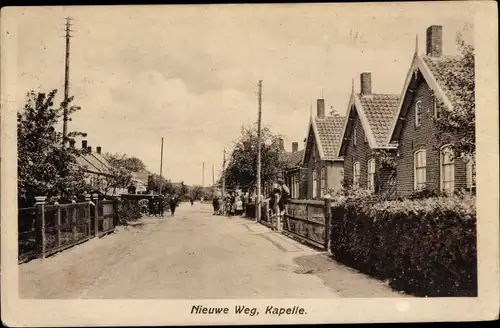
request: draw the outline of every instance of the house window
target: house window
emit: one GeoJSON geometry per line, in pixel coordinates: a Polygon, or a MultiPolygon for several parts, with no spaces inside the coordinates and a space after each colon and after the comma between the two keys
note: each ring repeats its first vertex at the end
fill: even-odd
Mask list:
{"type": "Polygon", "coordinates": [[[415,107],[415,127],[417,128],[421,126],[422,107],[422,105],[421,101],[417,101],[415,107]]]}
{"type": "Polygon", "coordinates": [[[375,189],[375,159],[369,159],[367,165],[367,189],[370,191],[374,191],[375,189]]]}
{"type": "Polygon", "coordinates": [[[357,129],[358,128],[354,127],[353,132],[353,145],[356,146],[357,142],[357,129]]]}
{"type": "Polygon", "coordinates": [[[440,178],[441,176],[440,183],[441,191],[449,192],[453,192],[455,183],[455,168],[452,149],[448,146],[444,146],[441,150],[440,161],[440,178]]]}
{"type": "Polygon", "coordinates": [[[322,168],[321,169],[321,187],[320,185],[321,191],[321,196],[323,197],[325,195],[326,189],[326,171],[324,167],[322,168]]]}
{"type": "Polygon", "coordinates": [[[353,165],[353,186],[359,186],[360,174],[360,164],[359,162],[355,162],[353,165]]]}
{"type": "Polygon", "coordinates": [[[367,143],[368,141],[366,133],[364,133],[364,142],[367,143]]]}
{"type": "Polygon", "coordinates": [[[317,173],[315,168],[313,171],[313,179],[312,194],[312,198],[316,198],[317,196],[317,173]]]}
{"type": "Polygon", "coordinates": [[[414,189],[417,190],[422,189],[426,187],[426,150],[419,150],[415,152],[414,157],[414,189]]]}
{"type": "Polygon", "coordinates": [[[297,200],[300,196],[300,172],[295,175],[295,198],[297,198],[297,200]]]}
{"type": "Polygon", "coordinates": [[[434,116],[435,118],[439,118],[439,109],[437,104],[437,100],[435,95],[433,92],[432,97],[432,101],[434,116]]]}
{"type": "Polygon", "coordinates": [[[475,159],[473,158],[469,158],[466,164],[466,185],[468,189],[471,189],[476,187],[476,166],[475,159]]]}

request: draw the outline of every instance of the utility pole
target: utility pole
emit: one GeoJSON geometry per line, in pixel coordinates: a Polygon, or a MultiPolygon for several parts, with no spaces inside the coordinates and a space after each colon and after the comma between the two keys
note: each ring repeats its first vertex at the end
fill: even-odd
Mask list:
{"type": "Polygon", "coordinates": [[[71,25],[71,18],[67,16],[65,27],[65,40],[66,44],[65,55],[65,73],[64,96],[64,100],[63,105],[64,103],[63,114],[63,146],[67,146],[66,145],[68,130],[67,126],[68,118],[68,111],[69,89],[69,74],[70,52],[70,38],[73,36],[69,33],[73,31],[70,29],[71,25]]]}
{"type": "Polygon", "coordinates": [[[163,136],[161,139],[161,153],[160,170],[160,174],[159,189],[159,193],[161,196],[162,192],[162,176],[163,158],[163,136]]]}
{"type": "Polygon", "coordinates": [[[214,167],[214,163],[212,166],[212,183],[213,195],[215,195],[215,178],[214,167]]]}
{"type": "Polygon", "coordinates": [[[226,159],[225,154],[226,152],[224,147],[223,155],[223,159],[222,176],[222,199],[224,199],[225,195],[225,165],[226,159]]]}
{"type": "Polygon", "coordinates": [[[257,165],[257,196],[256,217],[256,221],[260,223],[261,217],[261,160],[261,131],[262,101],[262,80],[259,80],[258,87],[259,88],[258,93],[258,123],[257,140],[258,144],[257,165]]]}

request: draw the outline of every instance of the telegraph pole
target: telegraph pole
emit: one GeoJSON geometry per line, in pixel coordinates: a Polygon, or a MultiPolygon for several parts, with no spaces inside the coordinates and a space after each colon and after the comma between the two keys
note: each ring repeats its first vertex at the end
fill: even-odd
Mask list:
{"type": "Polygon", "coordinates": [[[256,217],[256,221],[260,223],[261,215],[261,125],[262,107],[261,109],[262,101],[262,80],[259,80],[258,87],[259,88],[258,93],[258,123],[257,140],[258,144],[257,163],[257,196],[256,217]]]}
{"type": "Polygon", "coordinates": [[[68,117],[68,111],[69,89],[69,75],[70,53],[70,38],[73,36],[69,33],[73,31],[70,29],[71,25],[71,18],[67,16],[65,27],[65,40],[66,44],[65,57],[65,73],[64,96],[63,120],[63,146],[66,145],[68,129],[67,127],[68,117]]]}
{"type": "Polygon", "coordinates": [[[214,163],[212,166],[212,183],[213,195],[215,195],[215,178],[214,167],[214,163]]]}
{"type": "Polygon", "coordinates": [[[206,163],[202,162],[202,187],[204,187],[204,176],[205,164],[206,163]]]}
{"type": "Polygon", "coordinates": [[[162,192],[162,176],[163,158],[163,136],[161,139],[161,153],[160,170],[160,174],[159,189],[159,193],[161,196],[162,192]]]}
{"type": "Polygon", "coordinates": [[[222,176],[222,199],[224,199],[225,195],[225,164],[226,160],[225,153],[225,148],[224,147],[223,155],[223,159],[222,176]]]}

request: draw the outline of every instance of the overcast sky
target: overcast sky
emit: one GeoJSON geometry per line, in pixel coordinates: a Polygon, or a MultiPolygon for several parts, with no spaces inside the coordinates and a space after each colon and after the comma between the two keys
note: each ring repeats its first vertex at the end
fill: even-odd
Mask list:
{"type": "Polygon", "coordinates": [[[425,51],[425,29],[432,24],[443,25],[445,53],[456,53],[454,42],[457,32],[473,24],[473,13],[461,9],[460,3],[434,4],[428,2],[399,5],[379,3],[371,6],[364,4],[312,5],[246,5],[143,7],[33,8],[25,10],[18,20],[18,70],[19,100],[29,90],[47,91],[57,87],[61,100],[64,83],[64,16],[74,17],[74,36],[71,40],[70,94],[75,96],[75,104],[82,106],[82,111],[74,115],[68,129],[87,132],[89,145],[103,147],[103,151],[118,152],[141,158],[152,172],[160,172],[160,139],[164,137],[164,174],[174,181],[184,181],[189,184],[201,184],[203,160],[205,164],[205,185],[211,184],[213,163],[217,173],[222,166],[222,149],[237,137],[242,125],[252,124],[257,118],[257,80],[263,79],[263,124],[270,125],[273,131],[284,136],[286,149],[290,150],[292,141],[299,141],[301,147],[306,134],[311,104],[314,112],[316,99],[324,95],[327,108],[331,106],[341,114],[345,113],[351,89],[351,79],[355,78],[355,89],[359,91],[359,74],[364,71],[372,72],[372,91],[383,93],[399,93],[414,51],[417,33],[421,52],[425,51]],[[358,33],[358,42],[353,42],[351,35],[358,33]]]}

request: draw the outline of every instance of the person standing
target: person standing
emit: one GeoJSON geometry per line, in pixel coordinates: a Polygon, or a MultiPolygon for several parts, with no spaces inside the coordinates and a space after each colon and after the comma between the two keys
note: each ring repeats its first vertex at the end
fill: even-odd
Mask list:
{"type": "Polygon", "coordinates": [[[283,219],[286,212],[286,204],[288,203],[290,196],[290,191],[288,187],[285,183],[283,179],[278,179],[279,192],[278,209],[279,211],[278,216],[279,220],[278,221],[278,230],[281,231],[281,223],[283,219]]]}
{"type": "Polygon", "coordinates": [[[175,214],[175,212],[177,205],[178,207],[178,199],[176,195],[173,195],[170,200],[169,202],[171,214],[172,218],[175,214]]]}
{"type": "Polygon", "coordinates": [[[219,213],[219,197],[216,195],[215,195],[212,202],[213,204],[213,215],[218,215],[219,213]]]}

